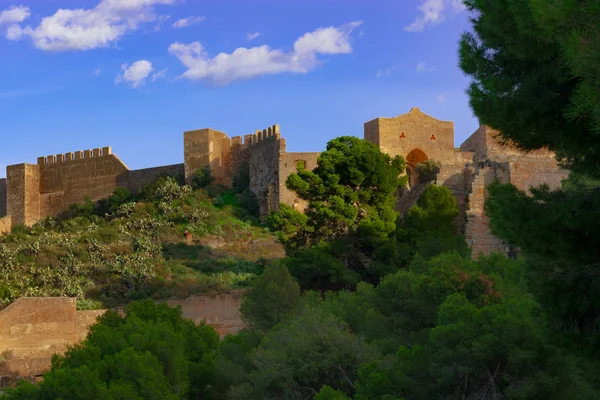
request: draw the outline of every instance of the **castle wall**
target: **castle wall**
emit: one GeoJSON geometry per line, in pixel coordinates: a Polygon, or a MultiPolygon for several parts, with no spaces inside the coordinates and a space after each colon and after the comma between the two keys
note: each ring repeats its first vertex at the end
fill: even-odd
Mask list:
{"type": "Polygon", "coordinates": [[[130,171],[128,177],[128,187],[134,195],[135,194],[139,193],[143,187],[161,177],[169,176],[174,177],[184,176],[185,172],[184,164],[175,164],[171,165],[130,171]]]}
{"type": "Polygon", "coordinates": [[[6,189],[7,182],[5,178],[1,179],[0,180],[0,217],[3,217],[7,215],[7,187],[6,189]]]}
{"type": "Polygon", "coordinates": [[[305,201],[297,197],[296,193],[287,189],[285,184],[289,175],[297,172],[297,165],[298,161],[303,161],[305,170],[312,170],[317,167],[317,161],[320,154],[319,152],[292,152],[288,153],[282,153],[279,166],[279,198],[280,202],[292,206],[295,210],[302,211],[306,208],[307,204],[305,201]]]}
{"type": "Polygon", "coordinates": [[[245,164],[249,164],[250,152],[250,144],[254,135],[247,135],[243,137],[241,136],[236,136],[231,138],[231,141],[229,157],[229,172],[231,176],[235,175],[238,170],[245,164]]]}
{"type": "Polygon", "coordinates": [[[87,197],[94,201],[110,196],[118,186],[127,186],[128,168],[112,151],[110,147],[92,149],[78,152],[38,157],[38,163],[40,174],[39,192],[42,197],[41,213],[40,217],[53,216],[66,209],[72,204],[82,202],[87,197]]]}
{"type": "Polygon", "coordinates": [[[379,137],[380,127],[380,122],[381,118],[378,118],[364,123],[364,139],[369,141],[379,147],[380,145],[379,137]]]}
{"type": "Polygon", "coordinates": [[[7,167],[7,212],[11,217],[13,226],[22,224],[28,226],[35,224],[40,218],[40,197],[39,193],[40,177],[40,173],[38,165],[26,164],[20,164],[7,167]]]}
{"type": "Polygon", "coordinates": [[[280,136],[277,125],[266,130],[258,131],[254,136],[249,151],[250,189],[257,197],[259,205],[259,212],[262,217],[272,210],[278,210],[280,191],[279,169],[281,157],[284,156],[286,149],[285,139],[280,139],[280,136]]]}

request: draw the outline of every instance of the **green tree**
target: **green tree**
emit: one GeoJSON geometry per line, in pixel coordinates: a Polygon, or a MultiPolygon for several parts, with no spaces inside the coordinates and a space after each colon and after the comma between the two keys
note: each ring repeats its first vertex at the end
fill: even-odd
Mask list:
{"type": "Polygon", "coordinates": [[[455,197],[447,187],[435,185],[429,185],[412,208],[403,216],[397,227],[396,236],[401,246],[404,245],[410,255],[418,253],[424,257],[430,258],[443,253],[455,251],[466,257],[471,254],[463,235],[457,234],[456,218],[459,214],[455,197]]]}
{"type": "Polygon", "coordinates": [[[600,325],[600,302],[596,301],[600,292],[600,261],[597,199],[600,188],[592,179],[600,177],[600,82],[597,66],[600,62],[600,2],[593,0],[500,0],[496,1],[470,0],[465,2],[472,13],[473,32],[464,34],[461,41],[460,64],[463,71],[474,79],[469,91],[470,104],[481,122],[500,131],[500,138],[528,151],[545,147],[554,151],[563,164],[577,174],[562,190],[551,191],[547,187],[535,188],[530,196],[511,186],[495,184],[490,187],[490,196],[486,203],[486,212],[490,216],[492,231],[510,244],[519,248],[528,261],[532,287],[544,305],[553,312],[560,326],[576,339],[570,342],[578,344],[600,343],[596,336],[600,325]]]}
{"type": "Polygon", "coordinates": [[[210,167],[207,165],[195,171],[197,172],[192,176],[192,185],[193,189],[203,189],[209,186],[213,183],[215,179],[211,171],[210,167]]]}
{"type": "Polygon", "coordinates": [[[349,398],[342,391],[336,390],[328,386],[324,386],[319,392],[313,399],[314,400],[349,400],[349,398]]]}
{"type": "Polygon", "coordinates": [[[600,229],[600,198],[596,190],[582,187],[582,183],[566,181],[564,190],[550,190],[546,187],[532,189],[531,196],[513,186],[496,183],[489,186],[490,198],[486,201],[485,210],[491,217],[490,225],[492,232],[510,243],[519,246],[527,259],[530,271],[530,286],[544,306],[552,312],[561,328],[588,343],[600,345],[600,338],[595,334],[600,327],[598,317],[600,310],[600,229]]]}
{"type": "Polygon", "coordinates": [[[121,187],[117,187],[111,196],[105,199],[101,199],[98,203],[96,214],[100,216],[116,212],[122,204],[125,204],[133,201],[134,197],[129,189],[121,187]]]}
{"type": "Polygon", "coordinates": [[[252,288],[246,291],[240,309],[243,318],[251,327],[264,331],[268,330],[280,322],[294,310],[298,303],[300,296],[300,288],[285,266],[278,264],[274,264],[267,267],[261,276],[258,277],[252,288]]]}
{"type": "Polygon", "coordinates": [[[386,237],[394,231],[397,214],[395,210],[395,195],[398,188],[404,184],[406,178],[400,176],[404,170],[404,160],[399,156],[393,158],[381,152],[379,148],[369,141],[348,136],[344,136],[329,141],[326,150],[319,156],[316,168],[312,171],[300,169],[297,174],[289,175],[285,185],[309,203],[306,212],[310,229],[309,241],[313,242],[356,234],[357,233],[378,238],[386,237]]]}
{"type": "Polygon", "coordinates": [[[424,183],[431,182],[436,180],[441,168],[441,163],[437,161],[433,160],[426,160],[422,163],[417,163],[414,170],[418,173],[419,183],[424,183]]]}
{"type": "Polygon", "coordinates": [[[473,32],[464,33],[460,45],[460,68],[474,80],[468,91],[471,106],[482,123],[500,131],[501,138],[525,150],[532,150],[548,146],[571,169],[594,176],[600,176],[600,108],[598,104],[600,85],[597,70],[600,59],[600,9],[597,0],[500,0],[491,2],[486,0],[465,0],[466,4],[472,15],[473,32]]]}
{"type": "Polygon", "coordinates": [[[253,369],[247,376],[244,383],[233,387],[229,393],[229,399],[260,399],[264,398],[294,400],[310,398],[318,393],[325,384],[347,394],[352,394],[354,381],[359,367],[362,363],[377,357],[376,351],[368,346],[358,337],[349,331],[346,324],[321,308],[306,308],[291,319],[277,326],[266,334],[252,356],[253,369]]]}
{"type": "Polygon", "coordinates": [[[579,378],[581,372],[570,358],[552,344],[540,313],[539,306],[526,295],[508,298],[496,303],[477,306],[471,302],[462,294],[457,293],[448,297],[439,309],[436,326],[430,330],[427,343],[410,347],[401,347],[397,352],[395,362],[389,367],[379,363],[366,364],[360,369],[356,400],[419,399],[437,398],[458,399],[472,398],[499,399],[543,398],[548,399],[594,399],[599,393],[590,389],[586,383],[579,378]]]}

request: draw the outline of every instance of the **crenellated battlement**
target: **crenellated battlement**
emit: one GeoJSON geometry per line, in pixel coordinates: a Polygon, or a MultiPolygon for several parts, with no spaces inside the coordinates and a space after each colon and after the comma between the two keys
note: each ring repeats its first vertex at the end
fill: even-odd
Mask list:
{"type": "Polygon", "coordinates": [[[234,146],[238,145],[239,146],[245,147],[256,144],[260,142],[274,137],[278,139],[280,138],[280,129],[278,124],[274,125],[262,130],[256,130],[256,134],[249,134],[242,136],[235,136],[231,138],[231,145],[234,146]]]}
{"type": "Polygon", "coordinates": [[[104,147],[102,148],[96,148],[89,150],[83,150],[54,155],[50,155],[37,158],[37,164],[40,166],[44,166],[75,161],[86,159],[97,158],[107,156],[112,154],[112,147],[104,147]]]}

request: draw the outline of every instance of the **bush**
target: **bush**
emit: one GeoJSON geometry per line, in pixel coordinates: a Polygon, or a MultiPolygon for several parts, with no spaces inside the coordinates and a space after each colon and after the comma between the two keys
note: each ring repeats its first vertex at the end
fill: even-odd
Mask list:
{"type": "Polygon", "coordinates": [[[215,179],[212,174],[209,166],[205,166],[200,169],[193,175],[192,180],[192,187],[194,190],[199,189],[203,189],[209,186],[213,183],[215,179]]]}
{"type": "Polygon", "coordinates": [[[419,183],[424,183],[431,182],[436,180],[441,168],[441,163],[437,161],[431,160],[426,160],[422,163],[418,163],[415,167],[415,171],[418,173],[419,179],[419,183]]]}

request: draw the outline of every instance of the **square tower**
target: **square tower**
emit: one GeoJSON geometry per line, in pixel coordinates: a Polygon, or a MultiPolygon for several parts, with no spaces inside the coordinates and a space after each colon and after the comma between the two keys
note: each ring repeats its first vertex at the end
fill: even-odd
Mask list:
{"type": "Polygon", "coordinates": [[[200,169],[206,166],[210,167],[211,172],[217,183],[226,184],[230,181],[229,165],[231,141],[229,137],[223,132],[208,128],[197,130],[184,132],[184,160],[185,178],[186,184],[191,184],[193,175],[200,169]]]}

